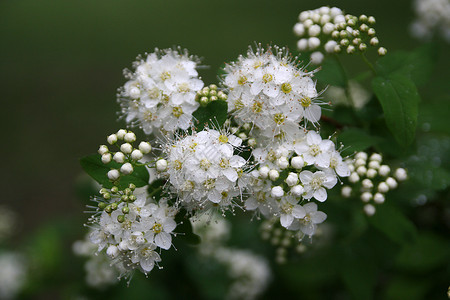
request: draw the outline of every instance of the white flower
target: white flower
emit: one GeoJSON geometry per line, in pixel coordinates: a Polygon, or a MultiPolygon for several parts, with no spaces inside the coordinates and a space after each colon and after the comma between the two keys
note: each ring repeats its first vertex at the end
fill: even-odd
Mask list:
{"type": "Polygon", "coordinates": [[[132,255],[131,260],[132,262],[140,265],[140,267],[144,270],[144,274],[150,272],[153,268],[155,264],[161,261],[161,259],[159,255],[156,251],[153,251],[156,249],[156,245],[152,244],[146,244],[135,250],[132,255]]]}
{"type": "Polygon", "coordinates": [[[288,228],[292,223],[295,219],[301,219],[305,217],[306,213],[305,209],[300,205],[296,203],[299,201],[294,197],[288,196],[281,199],[280,206],[280,222],[283,227],[288,228]]]}
{"type": "Polygon", "coordinates": [[[316,204],[312,202],[304,205],[303,206],[303,207],[305,211],[305,215],[302,219],[298,220],[300,221],[300,230],[306,235],[310,236],[314,235],[317,226],[316,225],[321,223],[325,221],[327,217],[327,215],[321,211],[317,211],[317,204],[316,204]]]}
{"type": "Polygon", "coordinates": [[[327,194],[325,188],[330,189],[334,187],[337,182],[337,178],[332,172],[328,171],[318,171],[314,173],[310,171],[302,171],[299,176],[302,183],[305,189],[305,193],[304,198],[306,199],[310,199],[313,197],[321,202],[325,201],[327,198],[327,194]]]}

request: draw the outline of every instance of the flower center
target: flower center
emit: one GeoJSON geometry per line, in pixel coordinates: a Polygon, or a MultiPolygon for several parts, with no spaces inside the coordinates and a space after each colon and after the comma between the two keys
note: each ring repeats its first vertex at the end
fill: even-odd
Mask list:
{"type": "Polygon", "coordinates": [[[315,177],[311,180],[310,185],[314,188],[312,189],[317,189],[321,187],[323,182],[323,179],[321,177],[317,176],[318,177],[315,177]]]}
{"type": "Polygon", "coordinates": [[[180,93],[184,93],[189,92],[190,88],[188,83],[185,82],[178,85],[178,90],[180,93]]]}
{"type": "Polygon", "coordinates": [[[320,154],[321,150],[320,152],[320,147],[316,144],[314,144],[310,146],[310,148],[309,153],[313,156],[318,156],[316,155],[320,154]]]}
{"type": "Polygon", "coordinates": [[[243,75],[239,77],[238,82],[239,85],[244,85],[247,81],[247,77],[243,75]]]}
{"type": "Polygon", "coordinates": [[[225,135],[220,135],[219,137],[219,141],[222,143],[227,143],[228,141],[228,137],[225,135]]]}
{"type": "Polygon", "coordinates": [[[153,227],[152,228],[152,229],[154,233],[158,233],[162,232],[163,227],[162,224],[158,223],[155,223],[153,227]]]}
{"type": "Polygon", "coordinates": [[[268,83],[272,81],[273,80],[273,76],[270,74],[264,74],[262,79],[264,83],[268,83]]]}
{"type": "Polygon", "coordinates": [[[255,101],[252,107],[253,112],[258,113],[260,113],[262,110],[262,104],[261,102],[255,101]]]}
{"type": "Polygon", "coordinates": [[[310,98],[305,96],[306,97],[303,97],[300,101],[301,105],[305,108],[310,106],[311,104],[311,100],[310,98]]]}
{"type": "Polygon", "coordinates": [[[281,89],[285,94],[286,92],[286,94],[291,92],[292,91],[292,87],[291,84],[287,83],[283,83],[281,87],[281,89]]]}
{"type": "Polygon", "coordinates": [[[153,88],[148,90],[148,94],[150,98],[155,99],[159,97],[160,96],[160,92],[158,88],[153,88]]]}
{"type": "Polygon", "coordinates": [[[287,202],[286,202],[281,205],[281,209],[287,214],[291,214],[293,209],[294,205],[291,204],[287,202]]]}
{"type": "Polygon", "coordinates": [[[200,162],[200,168],[205,171],[206,171],[210,168],[211,164],[208,160],[204,158],[204,160],[203,158],[200,162]]]}
{"type": "Polygon", "coordinates": [[[162,81],[164,81],[171,78],[171,76],[170,72],[166,71],[166,72],[161,73],[160,77],[162,81]]]}
{"type": "Polygon", "coordinates": [[[235,108],[238,110],[242,109],[244,106],[243,101],[242,103],[242,99],[237,99],[235,103],[235,108]]]}
{"type": "Polygon", "coordinates": [[[284,114],[280,113],[278,113],[274,115],[274,120],[277,125],[280,125],[284,123],[285,119],[285,118],[284,114]]]}
{"type": "Polygon", "coordinates": [[[179,118],[183,113],[183,111],[181,107],[173,107],[172,112],[173,115],[177,118],[179,118]]]}
{"type": "Polygon", "coordinates": [[[225,158],[221,158],[219,165],[222,168],[227,168],[229,165],[229,160],[225,158]]]}
{"type": "Polygon", "coordinates": [[[213,189],[215,186],[215,179],[211,178],[210,178],[206,180],[205,180],[203,184],[205,188],[209,190],[209,189],[213,189]]]}
{"type": "Polygon", "coordinates": [[[173,164],[174,165],[174,169],[177,170],[181,170],[182,166],[182,164],[179,160],[175,160],[173,164]]]}

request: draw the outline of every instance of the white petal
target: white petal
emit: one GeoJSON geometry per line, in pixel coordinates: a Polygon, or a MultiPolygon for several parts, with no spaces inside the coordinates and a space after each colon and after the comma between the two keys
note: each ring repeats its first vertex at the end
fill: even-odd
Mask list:
{"type": "Polygon", "coordinates": [[[313,197],[314,195],[314,198],[321,202],[323,202],[327,199],[327,195],[326,190],[322,187],[321,187],[315,191],[314,192],[313,197]]]}
{"type": "Polygon", "coordinates": [[[291,215],[285,214],[281,214],[280,218],[280,222],[282,226],[286,228],[290,226],[294,219],[295,218],[291,215]]]}
{"type": "Polygon", "coordinates": [[[171,244],[171,236],[169,233],[163,232],[159,232],[155,237],[155,244],[159,247],[163,249],[167,250],[170,248],[171,244]]]}
{"type": "Polygon", "coordinates": [[[302,206],[298,205],[296,205],[293,209],[292,214],[294,217],[300,219],[305,217],[306,216],[306,212],[304,208],[302,206]]]}
{"type": "Polygon", "coordinates": [[[310,171],[303,171],[301,172],[299,177],[301,181],[303,184],[307,184],[310,183],[313,177],[313,173],[310,171]]]}
{"type": "Polygon", "coordinates": [[[324,212],[318,211],[317,211],[310,214],[311,215],[311,219],[314,224],[318,224],[324,222],[326,220],[327,216],[324,212]]]}

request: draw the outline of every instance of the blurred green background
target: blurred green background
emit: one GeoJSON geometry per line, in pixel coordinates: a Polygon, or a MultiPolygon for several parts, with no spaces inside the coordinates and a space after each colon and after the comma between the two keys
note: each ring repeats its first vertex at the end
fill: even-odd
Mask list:
{"type": "MultiPolygon", "coordinates": [[[[105,0],[85,1],[63,0],[1,0],[0,5],[0,84],[2,103],[1,128],[5,129],[0,149],[2,160],[2,204],[10,205],[20,216],[21,229],[15,240],[30,233],[38,226],[54,218],[75,218],[80,220],[80,227],[85,218],[84,205],[76,196],[75,183],[82,172],[78,161],[80,157],[96,151],[99,144],[104,143],[106,136],[125,124],[117,122],[119,106],[116,102],[116,91],[125,81],[121,71],[130,66],[137,55],[152,51],[155,47],[166,48],[178,45],[201,57],[203,64],[210,67],[201,70],[200,74],[206,83],[216,82],[217,69],[225,62],[232,60],[256,42],[275,44],[295,49],[297,39],[291,31],[300,11],[319,7],[323,5],[337,6],[354,15],[367,14],[377,17],[377,33],[382,45],[390,51],[408,50],[421,44],[409,36],[409,24],[414,18],[411,0],[379,0],[367,1],[345,0],[336,1],[266,0],[252,1],[172,0],[105,0]]],[[[432,79],[420,91],[423,97],[442,103],[448,111],[450,100],[448,78],[450,63],[448,58],[449,46],[441,43],[439,49],[439,60],[432,79]]]]}

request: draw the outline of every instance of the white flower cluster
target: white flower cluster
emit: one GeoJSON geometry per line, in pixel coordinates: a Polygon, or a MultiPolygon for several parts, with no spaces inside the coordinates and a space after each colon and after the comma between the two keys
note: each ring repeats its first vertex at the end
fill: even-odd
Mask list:
{"type": "Polygon", "coordinates": [[[227,267],[229,276],[233,280],[225,299],[247,299],[249,300],[258,298],[266,288],[271,278],[271,273],[268,262],[263,258],[249,251],[226,247],[224,244],[231,230],[230,225],[226,220],[215,214],[210,216],[203,215],[198,218],[192,223],[195,233],[201,236],[202,243],[198,249],[202,255],[213,258],[227,267]]]}
{"type": "Polygon", "coordinates": [[[296,65],[295,60],[290,57],[284,48],[270,47],[266,50],[259,45],[255,52],[250,47],[246,57],[241,55],[236,62],[232,62],[225,67],[226,74],[223,79],[223,84],[228,90],[228,109],[238,124],[250,123],[261,131],[261,135],[271,139],[276,136],[292,138],[297,132],[301,121],[317,123],[321,116],[320,102],[317,98],[319,94],[316,89],[316,84],[312,79],[313,72],[307,72],[296,65]]]}
{"type": "Polygon", "coordinates": [[[334,143],[330,140],[321,138],[316,131],[308,131],[303,138],[298,140],[293,144],[284,143],[273,148],[258,148],[253,151],[253,155],[259,163],[259,169],[251,172],[252,180],[249,186],[252,188],[252,193],[245,202],[245,209],[254,210],[269,219],[275,216],[279,219],[282,226],[288,230],[297,231],[300,237],[313,235],[318,224],[322,223],[326,218],[326,214],[317,210],[317,204],[310,202],[313,198],[320,202],[324,202],[327,198],[326,189],[331,189],[336,185],[338,176],[345,177],[350,175],[350,170],[335,147],[334,143]]]}
{"type": "Polygon", "coordinates": [[[173,231],[177,225],[174,219],[177,211],[174,207],[169,206],[162,200],[157,204],[148,198],[145,189],[133,191],[132,187],[122,191],[110,190],[111,198],[107,203],[100,201],[99,208],[103,207],[103,211],[98,214],[91,217],[90,222],[93,229],[90,235],[90,241],[98,246],[98,252],[105,250],[107,255],[117,264],[117,268],[127,270],[128,272],[134,269],[139,269],[146,274],[151,271],[156,264],[161,261],[160,255],[161,249],[167,250],[171,247],[173,231]]]}
{"type": "Polygon", "coordinates": [[[98,247],[94,244],[87,238],[85,240],[81,240],[77,241],[73,244],[72,249],[75,254],[79,256],[89,257],[89,258],[84,267],[86,272],[86,283],[90,286],[96,288],[101,289],[107,286],[117,283],[119,276],[123,271],[117,269],[118,265],[114,265],[112,266],[109,258],[105,252],[96,253],[98,247]]]}
{"type": "Polygon", "coordinates": [[[107,139],[108,144],[113,145],[117,145],[121,151],[114,152],[110,151],[107,145],[101,145],[98,150],[98,152],[101,156],[101,160],[105,165],[113,161],[114,161],[122,166],[118,169],[111,169],[107,174],[108,178],[113,182],[119,180],[121,175],[128,175],[134,172],[133,164],[143,158],[144,154],[149,154],[152,148],[148,142],[141,142],[136,149],[133,144],[136,140],[136,135],[131,131],[120,129],[117,133],[109,135],[107,139]],[[118,143],[119,141],[123,143],[119,147],[118,143]]]}
{"type": "Polygon", "coordinates": [[[27,264],[25,258],[20,254],[13,252],[2,252],[0,255],[0,299],[16,299],[17,294],[18,294],[25,284],[27,277],[27,264]]]}
{"type": "MultiPolygon", "coordinates": [[[[314,51],[311,55],[311,61],[315,64],[320,64],[327,53],[338,53],[344,50],[350,54],[355,53],[357,50],[362,52],[366,51],[368,45],[374,46],[378,46],[379,41],[375,34],[375,29],[371,27],[375,24],[375,18],[371,16],[362,15],[358,17],[344,13],[340,8],[323,6],[317,9],[300,12],[299,22],[294,25],[294,33],[301,38],[297,43],[297,46],[300,51],[314,51]]],[[[381,46],[378,50],[378,55],[385,55],[388,51],[381,46]]]]}
{"type": "Polygon", "coordinates": [[[377,153],[373,153],[369,158],[367,152],[359,152],[355,155],[355,159],[347,161],[351,173],[348,179],[350,185],[346,185],[342,187],[341,193],[343,197],[348,198],[355,194],[355,189],[357,194],[365,204],[364,211],[369,217],[376,213],[376,208],[371,202],[375,204],[381,204],[385,202],[385,194],[390,190],[396,189],[398,185],[398,181],[403,181],[407,179],[407,174],[406,170],[402,168],[398,168],[395,170],[393,175],[391,175],[391,168],[387,165],[382,163],[382,156],[377,153]]]}
{"type": "Polygon", "coordinates": [[[155,164],[162,177],[167,177],[178,198],[180,204],[190,211],[197,209],[201,210],[219,206],[223,211],[233,205],[232,199],[241,195],[241,191],[246,185],[244,173],[246,166],[246,160],[233,152],[241,146],[242,140],[231,134],[210,129],[206,129],[177,140],[172,144],[166,145],[165,150],[166,158],[158,160],[155,164]]]}
{"type": "Polygon", "coordinates": [[[411,24],[411,32],[413,36],[422,39],[430,39],[435,31],[439,31],[443,38],[448,42],[450,42],[450,1],[446,0],[414,0],[414,9],[418,18],[411,24]]]}
{"type": "Polygon", "coordinates": [[[188,55],[187,51],[167,49],[163,50],[156,49],[154,53],[148,54],[145,59],[140,57],[134,64],[135,72],[125,70],[125,74],[129,81],[119,90],[118,99],[126,122],[131,125],[138,125],[146,134],[150,134],[157,130],[171,133],[179,129],[187,130],[191,126],[192,115],[199,105],[195,100],[196,92],[202,89],[204,83],[198,76],[196,69],[198,62],[196,57],[188,55]]]}

